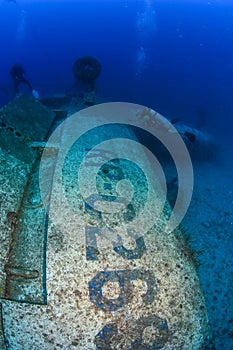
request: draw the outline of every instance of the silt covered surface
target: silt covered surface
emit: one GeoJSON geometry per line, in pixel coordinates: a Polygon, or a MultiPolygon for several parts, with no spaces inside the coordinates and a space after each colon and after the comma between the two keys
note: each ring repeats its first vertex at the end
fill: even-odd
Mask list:
{"type": "MultiPolygon", "coordinates": [[[[75,221],[70,215],[70,208],[60,195],[59,172],[59,158],[63,151],[61,146],[69,136],[69,131],[65,125],[61,131],[56,150],[51,148],[44,159],[45,168],[49,175],[42,184],[50,196],[49,209],[50,222],[44,226],[46,211],[40,206],[42,198],[38,199],[38,187],[37,160],[42,154],[37,149],[33,164],[17,155],[17,151],[2,149],[1,174],[5,181],[1,191],[1,242],[1,267],[2,327],[0,335],[9,349],[54,349],[58,348],[77,349],[204,349],[211,348],[212,338],[205,304],[191,252],[184,239],[182,230],[178,228],[173,232],[166,232],[166,217],[170,209],[168,204],[150,229],[141,236],[130,236],[124,228],[124,223],[140,209],[147,190],[144,179],[137,183],[137,194],[134,199],[134,205],[120,215],[100,214],[91,206],[86,204],[78,189],[74,186],[76,179],[75,167],[93,146],[93,136],[87,137],[69,151],[63,171],[63,182],[66,199],[80,221],[75,221]],[[24,255],[21,265],[30,269],[26,277],[14,267],[13,280],[20,282],[25,278],[24,288],[13,298],[8,298],[4,290],[6,283],[6,268],[13,251],[17,251],[17,247],[12,244],[12,225],[6,218],[8,212],[16,212],[23,202],[23,208],[19,220],[25,221],[25,199],[27,216],[25,236],[29,251],[31,247],[36,251],[34,239],[41,239],[36,255],[42,269],[27,266],[34,260],[31,253],[24,255]],[[35,281],[42,283],[42,294],[46,292],[46,298],[39,301],[30,297],[35,291],[35,281]],[[27,191],[25,196],[25,188],[30,188],[30,193],[36,194],[35,202],[31,201],[27,191]],[[90,232],[94,229],[99,230],[96,241],[90,232]],[[38,228],[36,236],[34,229],[36,225],[43,226],[42,233],[38,228]],[[17,176],[17,181],[11,179],[12,170],[17,176]],[[58,208],[62,208],[63,213],[60,218],[58,208]],[[58,222],[66,216],[66,221],[58,222]],[[28,183],[29,176],[33,181],[28,183]],[[45,257],[47,261],[45,270],[45,257]]],[[[111,184],[124,176],[130,178],[132,170],[120,162],[110,161],[107,171],[104,167],[98,173],[100,195],[106,195],[106,188],[110,197],[116,194],[111,191],[111,184]]],[[[86,165],[90,169],[103,162],[105,150],[98,147],[99,153],[91,154],[86,165]]],[[[120,128],[121,137],[135,138],[130,128],[120,128]]],[[[115,138],[119,129],[104,129],[105,138],[115,138]]],[[[44,140],[34,133],[29,134],[30,141],[40,142],[44,140]]],[[[131,176],[141,178],[140,170],[136,167],[131,176]]],[[[160,198],[155,191],[155,201],[159,206],[160,198]]]]}

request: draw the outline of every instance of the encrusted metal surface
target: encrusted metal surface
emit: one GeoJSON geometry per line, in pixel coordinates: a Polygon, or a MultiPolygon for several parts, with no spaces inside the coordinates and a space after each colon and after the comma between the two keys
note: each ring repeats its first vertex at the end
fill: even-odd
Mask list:
{"type": "MultiPolygon", "coordinates": [[[[45,201],[45,208],[41,208],[41,199],[38,190],[38,164],[35,163],[21,206],[21,211],[9,210],[10,230],[17,233],[8,256],[10,263],[5,265],[9,280],[5,285],[10,287],[17,296],[5,295],[9,299],[15,299],[29,303],[14,303],[10,300],[2,300],[4,333],[9,350],[40,349],[49,350],[60,348],[86,350],[134,350],[138,349],[197,350],[204,349],[211,340],[211,335],[206,308],[192,256],[182,240],[182,233],[178,228],[175,233],[166,230],[170,209],[167,203],[156,218],[155,223],[148,231],[136,234],[127,230],[127,223],[132,221],[142,210],[142,204],[147,198],[148,193],[147,180],[138,166],[131,166],[127,160],[121,159],[118,154],[119,148],[107,149],[104,145],[105,140],[118,138],[137,140],[128,126],[117,125],[87,132],[77,143],[73,143],[69,150],[65,149],[73,129],[79,128],[81,115],[77,113],[74,119],[75,125],[62,125],[55,139],[49,139],[48,147],[43,155],[43,169],[40,180],[42,184],[42,196],[45,201]],[[45,222],[45,210],[49,210],[50,221],[48,225],[46,280],[47,305],[34,305],[42,302],[38,295],[45,297],[45,289],[38,288],[34,281],[43,281],[45,271],[42,265],[38,266],[45,243],[42,233],[45,222]],[[84,177],[82,186],[87,188],[96,181],[96,190],[85,199],[77,182],[77,175],[84,159],[85,174],[91,174],[95,168],[99,168],[94,178],[84,177]],[[131,203],[127,203],[124,182],[121,190],[122,196],[118,198],[117,184],[125,179],[131,182],[135,188],[131,203]],[[112,213],[104,212],[99,209],[103,203],[110,205],[112,201],[120,207],[125,206],[124,210],[112,213]],[[32,283],[33,288],[24,288],[32,283]],[[27,261],[35,262],[27,265],[27,261]],[[22,221],[18,224],[19,216],[22,221]]],[[[156,204],[150,211],[154,212],[161,207],[160,185],[155,175],[153,197],[156,204]]],[[[84,112],[85,128],[93,122],[88,117],[88,112],[84,112]]],[[[131,152],[134,159],[138,158],[138,151],[132,147],[131,152]]],[[[142,219],[138,224],[142,229],[145,224],[142,219]]],[[[151,213],[145,212],[149,218],[151,213]]],[[[9,201],[12,194],[8,193],[9,201]]]]}
{"type": "Polygon", "coordinates": [[[0,349],[2,350],[6,350],[4,335],[4,332],[2,320],[2,306],[0,302],[0,349]]]}
{"type": "Polygon", "coordinates": [[[11,225],[11,239],[7,262],[5,263],[4,271],[6,275],[5,286],[3,297],[10,300],[44,304],[46,301],[46,273],[45,258],[47,230],[47,214],[43,203],[41,199],[38,182],[39,158],[34,165],[29,177],[17,214],[8,215],[8,220],[11,225]]]}
{"type": "Polygon", "coordinates": [[[38,179],[39,163],[41,154],[40,148],[32,148],[30,142],[37,140],[42,142],[46,138],[54,118],[54,113],[32,98],[22,95],[1,109],[0,113],[1,123],[1,137],[0,144],[2,152],[1,173],[1,177],[6,185],[1,187],[1,198],[2,212],[6,234],[6,238],[3,236],[4,241],[2,253],[3,260],[1,266],[0,291],[0,296],[3,298],[19,301],[39,303],[46,303],[45,282],[45,257],[47,225],[47,216],[46,211],[41,199],[40,195],[38,179]]]}

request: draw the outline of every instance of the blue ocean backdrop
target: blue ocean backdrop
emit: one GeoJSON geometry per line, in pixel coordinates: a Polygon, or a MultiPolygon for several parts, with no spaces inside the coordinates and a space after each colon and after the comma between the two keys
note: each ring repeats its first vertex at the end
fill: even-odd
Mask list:
{"type": "Polygon", "coordinates": [[[65,0],[0,0],[0,108],[16,97],[10,72],[12,64],[19,63],[24,67],[26,76],[42,97],[71,94],[77,92],[76,82],[72,71],[73,63],[80,57],[88,55],[96,57],[103,67],[96,83],[98,96],[110,101],[123,101],[141,104],[154,109],[169,119],[177,119],[182,123],[211,134],[215,139],[220,151],[211,161],[200,164],[194,164],[195,178],[194,199],[184,225],[191,226],[193,238],[198,249],[204,251],[204,259],[199,269],[200,279],[216,341],[216,350],[233,350],[233,183],[232,179],[233,169],[233,0],[65,0]]]}
{"type": "Polygon", "coordinates": [[[233,72],[233,1],[229,0],[177,0],[161,0],[129,1],[119,0],[108,1],[100,0],[58,0],[22,0],[12,1],[2,0],[0,4],[0,43],[1,47],[0,84],[0,105],[4,104],[12,98],[13,86],[9,72],[12,65],[17,62],[21,63],[26,71],[26,75],[42,96],[66,92],[73,88],[75,79],[72,73],[72,65],[77,58],[84,55],[93,55],[102,63],[102,72],[98,82],[98,94],[114,101],[125,101],[139,103],[153,108],[168,117],[178,118],[184,122],[199,127],[205,127],[223,141],[231,141],[233,104],[232,92],[233,72]]]}

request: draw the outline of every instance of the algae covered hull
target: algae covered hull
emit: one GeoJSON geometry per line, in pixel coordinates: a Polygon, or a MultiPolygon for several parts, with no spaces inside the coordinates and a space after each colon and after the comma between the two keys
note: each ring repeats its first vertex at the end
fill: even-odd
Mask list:
{"type": "MultiPolygon", "coordinates": [[[[82,100],[69,101],[70,114],[63,120],[64,114],[22,95],[6,107],[1,114],[3,125],[1,131],[5,138],[1,146],[1,173],[5,178],[5,185],[1,189],[1,241],[0,289],[1,305],[0,344],[3,349],[88,349],[210,349],[212,342],[207,313],[197,274],[190,249],[185,243],[178,225],[184,210],[179,206],[171,208],[166,199],[165,182],[159,165],[150,153],[138,141],[130,126],[146,128],[145,123],[149,118],[154,118],[160,131],[157,135],[161,140],[165,131],[169,149],[168,135],[173,135],[177,147],[183,147],[171,125],[167,125],[162,116],[142,106],[123,103],[104,103],[83,109],[82,100]],[[20,123],[20,115],[12,113],[20,108],[22,114],[27,113],[30,106],[31,122],[24,120],[24,128],[20,123]],[[40,122],[44,129],[38,135],[35,130],[40,122]],[[7,134],[11,132],[11,143],[7,149],[7,134]],[[14,182],[10,176],[14,173],[14,182]]],[[[189,181],[182,185],[189,198],[192,179],[191,162],[185,150],[183,163],[175,159],[181,181],[188,174],[189,181]]],[[[181,204],[188,205],[190,198],[185,202],[179,190],[177,196],[181,204]]]]}

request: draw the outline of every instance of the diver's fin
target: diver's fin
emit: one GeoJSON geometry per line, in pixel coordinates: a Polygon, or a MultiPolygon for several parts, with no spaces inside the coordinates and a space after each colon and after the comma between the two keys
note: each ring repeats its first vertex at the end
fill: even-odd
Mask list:
{"type": "Polygon", "coordinates": [[[180,120],[177,118],[175,118],[171,120],[170,123],[174,125],[175,124],[180,120]]]}
{"type": "Polygon", "coordinates": [[[196,141],[196,135],[193,133],[185,131],[184,134],[189,141],[193,143],[196,141]]]}
{"type": "Polygon", "coordinates": [[[178,183],[178,176],[173,177],[168,183],[167,181],[167,185],[171,186],[179,184],[178,183]]]}
{"type": "Polygon", "coordinates": [[[176,175],[175,177],[170,180],[170,181],[166,183],[167,187],[167,199],[172,208],[174,207],[176,200],[178,188],[178,178],[176,175]]]}
{"type": "Polygon", "coordinates": [[[39,93],[34,89],[33,88],[32,93],[35,99],[39,99],[40,97],[39,93]]]}

